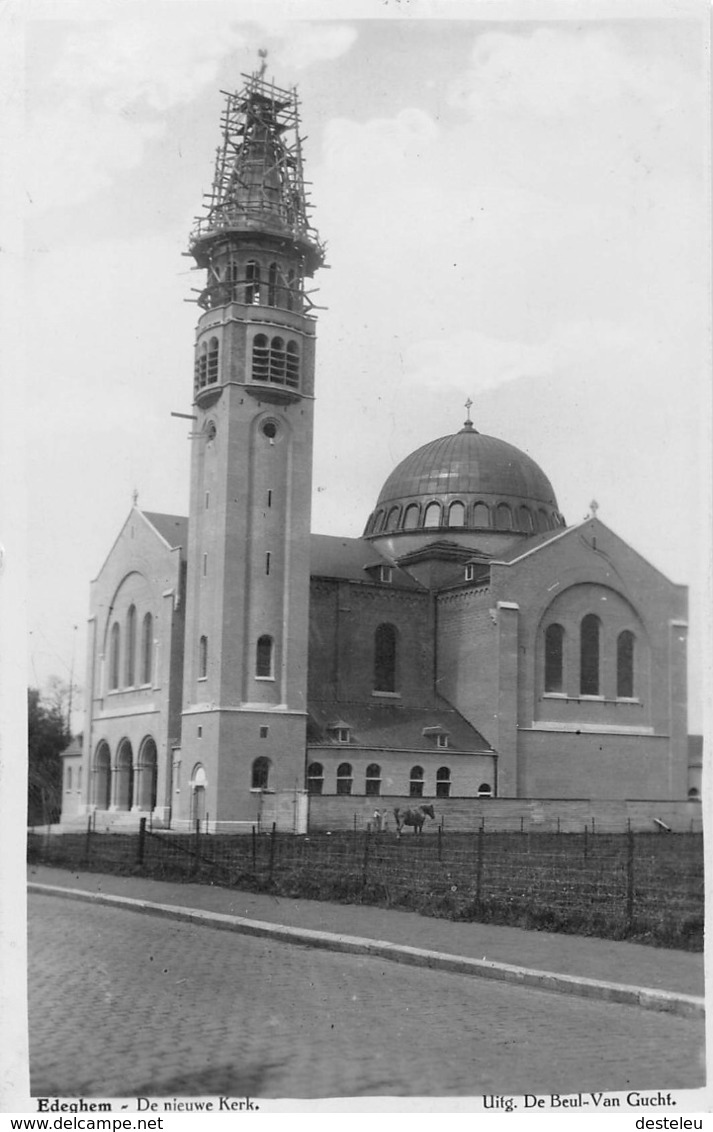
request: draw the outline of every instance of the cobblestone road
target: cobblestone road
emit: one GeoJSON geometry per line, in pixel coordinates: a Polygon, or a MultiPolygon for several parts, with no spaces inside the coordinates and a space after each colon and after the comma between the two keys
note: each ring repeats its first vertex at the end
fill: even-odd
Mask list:
{"type": "Polygon", "coordinates": [[[381,960],[319,951],[35,894],[29,898],[31,1087],[33,1095],[135,1096],[214,1095],[277,1097],[510,1094],[642,1089],[698,1088],[704,1084],[702,1023],[627,1007],[557,995],[442,972],[404,967],[381,960]]]}

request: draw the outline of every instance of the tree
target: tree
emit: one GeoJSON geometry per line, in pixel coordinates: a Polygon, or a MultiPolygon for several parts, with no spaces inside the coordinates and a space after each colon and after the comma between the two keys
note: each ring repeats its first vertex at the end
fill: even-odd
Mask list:
{"type": "Polygon", "coordinates": [[[30,825],[55,823],[59,820],[61,808],[62,767],[60,755],[67,745],[70,738],[60,700],[55,694],[48,699],[42,697],[38,688],[28,688],[28,821],[30,825]]]}

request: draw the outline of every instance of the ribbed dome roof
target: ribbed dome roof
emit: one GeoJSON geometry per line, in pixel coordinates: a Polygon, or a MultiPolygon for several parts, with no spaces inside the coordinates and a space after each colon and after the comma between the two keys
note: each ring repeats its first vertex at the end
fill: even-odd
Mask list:
{"type": "Polygon", "coordinates": [[[365,534],[458,526],[465,529],[508,529],[527,533],[563,525],[552,485],[535,461],[516,447],[500,439],[478,433],[469,420],[459,432],[432,441],[407,456],[386,479],[365,534]]]}
{"type": "Polygon", "coordinates": [[[377,506],[416,496],[465,495],[517,496],[522,499],[557,507],[554,491],[547,477],[532,459],[514,446],[500,439],[478,433],[475,429],[465,427],[457,433],[429,442],[405,458],[388,477],[379,496],[377,506]]]}

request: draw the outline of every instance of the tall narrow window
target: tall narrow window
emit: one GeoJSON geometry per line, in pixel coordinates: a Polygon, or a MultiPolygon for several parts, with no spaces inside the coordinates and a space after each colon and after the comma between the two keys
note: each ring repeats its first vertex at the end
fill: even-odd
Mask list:
{"type": "Polygon", "coordinates": [[[203,388],[206,384],[207,378],[207,343],[201,345],[198,362],[198,382],[199,388],[203,388]]]}
{"type": "Polygon", "coordinates": [[[297,343],[293,340],[287,342],[286,353],[286,373],[285,380],[287,385],[293,388],[297,388],[299,384],[299,351],[297,343]]]}
{"type": "Polygon", "coordinates": [[[450,769],[447,767],[442,767],[437,770],[436,777],[436,796],[441,798],[450,796],[451,783],[450,778],[450,769]]]}
{"type": "Polygon", "coordinates": [[[270,678],[273,674],[273,639],[268,635],[263,635],[257,640],[256,657],[256,676],[260,678],[270,678]]]}
{"type": "Polygon", "coordinates": [[[267,551],[265,558],[265,571],[266,575],[270,575],[271,563],[271,552],[267,551]]]}
{"type": "Polygon", "coordinates": [[[274,308],[277,304],[278,267],[276,262],[272,262],[269,267],[268,282],[268,305],[274,308]]]}
{"type": "Polygon", "coordinates": [[[520,530],[529,533],[533,531],[534,527],[532,514],[528,506],[522,505],[519,509],[519,526],[520,530]]]}
{"type": "Polygon", "coordinates": [[[634,698],[634,634],[628,629],[619,634],[617,641],[617,696],[623,698],[634,698]]]}
{"type": "Polygon", "coordinates": [[[545,692],[557,693],[563,691],[563,647],[564,631],[562,626],[558,624],[552,624],[547,627],[545,634],[545,692]]]}
{"type": "Polygon", "coordinates": [[[208,647],[207,637],[205,635],[200,637],[199,648],[199,678],[203,679],[207,677],[208,647]]]}
{"type": "Polygon", "coordinates": [[[448,525],[454,527],[463,527],[465,524],[465,507],[462,502],[457,501],[450,504],[448,515],[448,525]]]}
{"type": "Polygon", "coordinates": [[[116,621],[112,627],[110,642],[109,673],[109,689],[114,690],[119,688],[120,642],[120,629],[119,625],[116,621]]]}
{"type": "Polygon", "coordinates": [[[512,515],[511,510],[508,504],[502,503],[497,506],[496,513],[496,528],[499,530],[508,530],[512,529],[512,515]]]}
{"type": "Polygon", "coordinates": [[[269,370],[269,380],[274,383],[283,384],[285,381],[286,357],[284,340],[280,337],[275,337],[271,340],[270,347],[269,370]]]}
{"type": "Polygon", "coordinates": [[[396,628],[391,624],[382,624],[377,628],[375,636],[375,656],[374,689],[381,692],[396,692],[396,661],[397,657],[396,636],[396,628]]]}
{"type": "Polygon", "coordinates": [[[440,504],[436,502],[432,502],[427,507],[424,516],[423,526],[427,528],[432,528],[440,526],[441,520],[441,508],[440,504]]]}
{"type": "Polygon", "coordinates": [[[424,781],[424,775],[423,768],[419,766],[415,766],[410,770],[409,791],[410,797],[420,797],[423,795],[424,781]]]}
{"type": "Polygon", "coordinates": [[[136,637],[136,609],[134,605],[131,605],[127,613],[126,630],[126,663],[125,682],[127,686],[132,687],[135,682],[136,637]]]}
{"type": "Polygon", "coordinates": [[[267,337],[263,334],[257,334],[253,341],[252,364],[252,374],[253,380],[265,381],[269,380],[269,358],[270,352],[267,337]]]}
{"type": "Polygon", "coordinates": [[[397,529],[400,512],[400,506],[394,506],[389,511],[385,528],[386,532],[391,532],[397,529]]]}
{"type": "Polygon", "coordinates": [[[141,681],[144,684],[149,684],[152,678],[153,628],[153,619],[151,613],[147,613],[143,620],[142,631],[141,654],[141,662],[142,666],[141,681]]]}
{"type": "Polygon", "coordinates": [[[353,776],[351,763],[341,763],[337,769],[337,794],[345,795],[350,795],[352,791],[353,776]]]}
{"type": "Polygon", "coordinates": [[[479,502],[475,504],[473,512],[473,524],[475,528],[487,528],[491,526],[490,510],[484,502],[479,502]]]}
{"type": "Polygon", "coordinates": [[[309,763],[307,774],[308,793],[313,794],[323,794],[324,774],[323,765],[317,762],[309,763]]]}
{"type": "Polygon", "coordinates": [[[208,384],[217,382],[218,377],[219,344],[217,338],[212,337],[208,345],[207,362],[207,380],[208,384]]]}
{"type": "Polygon", "coordinates": [[[287,310],[295,310],[295,288],[294,284],[295,280],[295,275],[291,268],[291,271],[287,272],[287,294],[285,306],[286,306],[287,310]]]}
{"type": "Polygon", "coordinates": [[[260,264],[256,261],[252,260],[247,262],[246,269],[245,303],[249,305],[256,305],[260,303],[260,264]]]}
{"type": "Polygon", "coordinates": [[[269,784],[270,760],[264,756],[260,756],[252,762],[251,785],[252,790],[268,790],[269,784]]]}
{"type": "Polygon", "coordinates": [[[419,515],[420,510],[419,505],[414,503],[409,505],[406,509],[403,526],[403,529],[408,530],[416,529],[418,525],[419,515]]]}
{"type": "Polygon", "coordinates": [[[587,614],[582,620],[580,630],[580,695],[599,695],[599,645],[600,623],[599,618],[593,614],[587,614]]]}
{"type": "Polygon", "coordinates": [[[237,262],[231,261],[229,265],[228,273],[230,285],[230,296],[232,301],[238,301],[238,295],[239,271],[239,266],[237,262]]]}
{"type": "Polygon", "coordinates": [[[365,784],[365,792],[367,796],[372,796],[379,795],[381,791],[381,767],[377,764],[369,764],[366,769],[365,784]]]}

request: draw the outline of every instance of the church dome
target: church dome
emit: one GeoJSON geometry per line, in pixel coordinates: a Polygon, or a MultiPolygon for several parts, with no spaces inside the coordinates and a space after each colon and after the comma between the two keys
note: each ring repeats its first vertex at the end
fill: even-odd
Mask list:
{"type": "Polygon", "coordinates": [[[407,456],[387,478],[364,533],[365,537],[439,529],[510,531],[531,534],[564,526],[553,488],[540,467],[525,453],[505,441],[479,433],[468,420],[458,433],[434,440],[407,456]]]}

